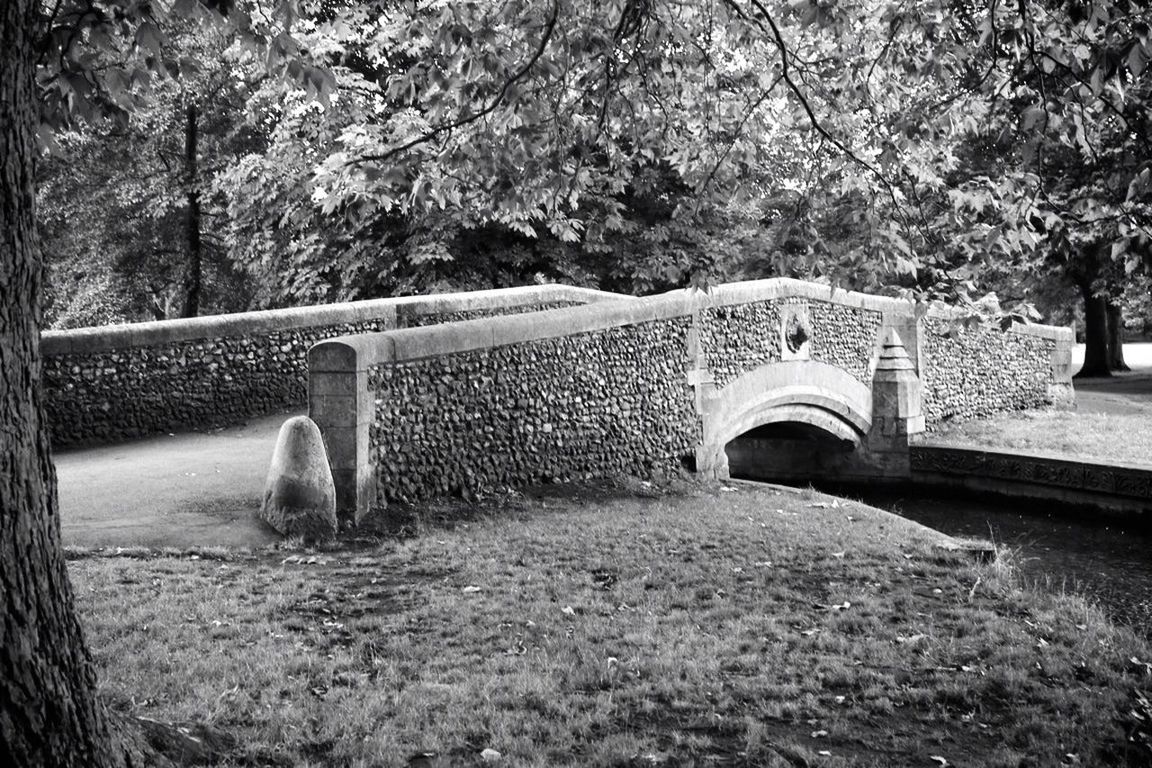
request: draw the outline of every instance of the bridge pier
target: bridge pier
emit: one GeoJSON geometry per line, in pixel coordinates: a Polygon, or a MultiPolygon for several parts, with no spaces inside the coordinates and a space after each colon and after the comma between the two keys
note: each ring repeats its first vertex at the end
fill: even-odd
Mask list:
{"type": "Polygon", "coordinates": [[[880,354],[872,381],[873,408],[872,413],[872,426],[865,441],[866,455],[863,460],[872,465],[880,477],[910,478],[910,437],[925,430],[921,382],[900,336],[895,328],[889,327],[885,333],[880,354]]]}
{"type": "Polygon", "coordinates": [[[798,482],[813,479],[856,481],[879,479],[905,479],[910,477],[910,437],[925,430],[922,384],[898,331],[890,326],[884,329],[870,387],[813,360],[798,360],[771,364],[748,374],[718,393],[713,385],[701,387],[702,443],[697,452],[697,471],[711,480],[730,477],[730,459],[744,475],[798,482]],[[829,439],[820,442],[798,441],[785,430],[772,437],[755,434],[772,424],[813,427],[829,439]]]}

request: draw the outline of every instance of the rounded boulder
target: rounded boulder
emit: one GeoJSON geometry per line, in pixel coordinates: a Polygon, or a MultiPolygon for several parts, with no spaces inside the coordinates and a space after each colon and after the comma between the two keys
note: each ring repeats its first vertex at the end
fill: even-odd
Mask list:
{"type": "Polygon", "coordinates": [[[326,538],[335,534],[337,527],[335,489],[327,454],[318,426],[307,416],[299,416],[286,420],[280,430],[267,477],[260,517],[283,535],[301,535],[307,540],[326,538]]]}

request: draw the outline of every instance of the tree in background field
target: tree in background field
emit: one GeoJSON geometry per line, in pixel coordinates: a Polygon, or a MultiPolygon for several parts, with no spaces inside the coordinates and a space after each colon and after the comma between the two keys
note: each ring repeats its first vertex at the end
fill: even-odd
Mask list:
{"type": "MultiPolygon", "coordinates": [[[[918,298],[946,297],[963,304],[991,287],[1016,289],[1055,278],[1076,282],[1085,305],[1088,359],[1084,373],[1108,373],[1108,326],[1120,327],[1117,298],[1139,274],[1150,251],[1149,87],[1152,83],[1149,10],[1136,3],[1053,2],[1008,4],[995,2],[875,3],[793,4],[802,30],[818,29],[816,48],[837,51],[838,71],[804,75],[820,57],[806,49],[803,33],[793,38],[765,5],[752,1],[768,35],[780,41],[781,58],[794,58],[796,79],[818,132],[841,149],[828,168],[855,169],[867,190],[834,180],[823,192],[841,204],[858,200],[851,231],[861,246],[875,253],[892,243],[906,293],[918,298]],[[871,18],[881,34],[862,33],[862,20],[871,18]]],[[[842,227],[841,221],[816,222],[817,228],[842,227]]]]}

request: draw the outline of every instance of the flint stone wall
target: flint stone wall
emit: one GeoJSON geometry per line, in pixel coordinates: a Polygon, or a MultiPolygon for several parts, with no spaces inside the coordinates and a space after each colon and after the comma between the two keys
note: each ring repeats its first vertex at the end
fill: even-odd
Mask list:
{"type": "Polygon", "coordinates": [[[1070,364],[1071,330],[1044,326],[1018,326],[1007,331],[991,325],[968,322],[940,313],[923,318],[921,337],[926,363],[920,375],[923,383],[923,407],[928,430],[944,421],[961,421],[988,416],[1000,412],[1064,405],[1071,402],[1070,364]]]}
{"type": "Polygon", "coordinates": [[[694,408],[693,391],[683,377],[690,318],[677,318],[640,324],[369,368],[367,385],[374,396],[375,409],[369,440],[369,458],[377,467],[377,506],[449,494],[466,494],[487,488],[618,475],[648,476],[678,469],[699,441],[699,421],[694,408]]]}
{"type": "Polygon", "coordinates": [[[765,364],[780,361],[782,357],[781,321],[783,307],[789,306],[806,309],[810,359],[841,367],[863,383],[870,383],[878,334],[883,315],[879,310],[824,301],[786,298],[705,308],[700,311],[700,338],[708,368],[717,388],[721,388],[744,373],[765,364]]]}
{"type": "Polygon", "coordinates": [[[42,342],[46,410],[54,448],[110,442],[149,434],[240,423],[254,417],[305,406],[307,399],[307,349],[325,338],[495,315],[577,305],[618,295],[565,286],[551,285],[454,294],[375,300],[325,306],[237,314],[45,333],[42,342]]]}

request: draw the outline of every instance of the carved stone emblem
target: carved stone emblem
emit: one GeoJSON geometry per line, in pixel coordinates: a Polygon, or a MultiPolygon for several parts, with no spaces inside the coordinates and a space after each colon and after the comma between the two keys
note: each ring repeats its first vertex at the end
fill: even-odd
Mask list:
{"type": "Polygon", "coordinates": [[[788,325],[785,330],[785,339],[786,345],[789,351],[794,354],[799,352],[804,343],[809,340],[808,331],[801,317],[797,315],[793,314],[789,320],[788,325]]]}
{"type": "Polygon", "coordinates": [[[782,360],[806,359],[810,357],[811,328],[808,316],[808,309],[806,305],[785,305],[781,318],[781,356],[782,360]]]}

